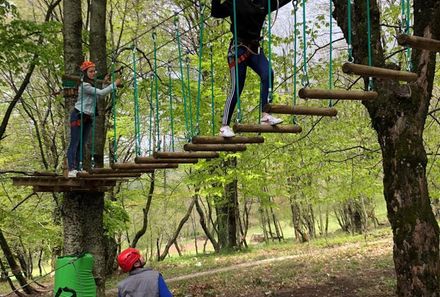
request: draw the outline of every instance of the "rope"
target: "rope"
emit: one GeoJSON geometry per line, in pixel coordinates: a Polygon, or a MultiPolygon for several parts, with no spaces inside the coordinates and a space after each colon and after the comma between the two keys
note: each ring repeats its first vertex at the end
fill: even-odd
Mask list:
{"type": "Polygon", "coordinates": [[[169,85],[169,100],[170,120],[171,138],[171,147],[173,152],[175,151],[174,138],[174,121],[173,110],[173,106],[172,101],[173,103],[172,90],[172,84],[171,71],[171,67],[169,63],[168,72],[169,82],[168,87],[169,85]]]}
{"type": "MultiPolygon", "coordinates": [[[[333,47],[333,21],[332,16],[333,4],[332,0],[329,0],[330,7],[329,8],[329,28],[330,32],[329,49],[329,90],[333,89],[333,53],[332,55],[333,47]]],[[[331,98],[329,101],[329,107],[333,107],[333,102],[331,98]]]]}
{"type": "Polygon", "coordinates": [[[174,24],[176,32],[176,37],[178,49],[178,56],[180,72],[181,88],[182,95],[183,99],[184,111],[185,122],[186,138],[189,139],[189,134],[190,128],[188,122],[189,122],[187,108],[187,100],[185,86],[185,82],[184,75],[182,54],[181,47],[180,30],[179,32],[178,20],[177,15],[174,20],[174,24]]]}
{"type": "Polygon", "coordinates": [[[304,75],[302,79],[302,83],[303,87],[307,87],[309,84],[309,80],[307,66],[307,42],[306,23],[306,9],[305,0],[302,1],[303,11],[303,69],[304,75]]]}
{"type": "Polygon", "coordinates": [[[115,64],[113,59],[111,69],[112,69],[111,78],[113,88],[111,96],[112,104],[113,124],[113,130],[114,134],[113,141],[113,161],[116,163],[118,159],[117,152],[117,128],[116,107],[116,91],[114,83],[115,79],[115,74],[114,72],[115,68],[115,64]]]}
{"type": "MultiPolygon", "coordinates": [[[[402,17],[400,31],[406,33],[404,34],[409,34],[410,32],[410,1],[408,0],[401,0],[401,13],[402,17]]],[[[413,67],[411,59],[411,49],[410,47],[406,47],[406,51],[405,51],[407,62],[407,71],[412,71],[413,67]]]]}
{"type": "MultiPolygon", "coordinates": [[[[372,56],[371,37],[371,24],[370,5],[370,0],[366,0],[367,21],[367,37],[368,57],[368,65],[371,66],[372,66],[372,56]]],[[[370,75],[368,82],[368,91],[371,91],[373,88],[373,79],[370,75]]]]}
{"type": "Polygon", "coordinates": [[[348,31],[347,35],[348,53],[348,61],[350,62],[354,62],[352,44],[352,19],[351,14],[352,10],[351,5],[352,7],[352,1],[354,0],[347,0],[347,19],[348,17],[347,23],[347,27],[348,31]]]}
{"type": "Polygon", "coordinates": [[[156,123],[157,141],[157,151],[160,151],[161,140],[160,137],[160,130],[159,109],[159,104],[158,85],[157,64],[157,49],[156,51],[157,45],[156,40],[157,36],[155,31],[153,31],[152,36],[153,40],[154,54],[154,82],[155,94],[156,110],[155,115],[156,113],[156,120],[155,118],[156,123]]]}
{"type": "Polygon", "coordinates": [[[95,168],[95,157],[94,159],[95,153],[95,137],[96,123],[96,119],[97,99],[97,87],[96,89],[97,81],[95,76],[94,83],[95,86],[94,91],[93,109],[94,113],[93,111],[92,133],[91,152],[91,167],[92,169],[95,168]]]}
{"type": "MultiPolygon", "coordinates": [[[[272,70],[271,72],[272,66],[272,48],[271,50],[272,44],[271,24],[271,1],[269,0],[268,3],[268,69],[268,77],[269,81],[268,96],[268,102],[271,102],[273,94],[272,93],[272,70]]],[[[262,108],[260,103],[260,109],[262,108]]]]}
{"type": "Polygon", "coordinates": [[[201,16],[200,19],[200,28],[199,45],[198,66],[198,76],[197,95],[197,99],[196,120],[196,125],[195,134],[198,135],[200,131],[200,111],[201,91],[202,69],[203,44],[204,19],[205,4],[201,2],[200,11],[201,16]]]}
{"type": "Polygon", "coordinates": [[[83,169],[83,145],[84,141],[83,136],[83,123],[84,125],[83,116],[83,102],[84,92],[84,88],[83,83],[84,85],[84,78],[82,73],[81,78],[81,100],[80,122],[80,149],[79,162],[79,166],[78,168],[81,172],[83,169]]]}
{"type": "Polygon", "coordinates": [[[140,146],[141,146],[140,135],[140,126],[139,111],[138,86],[137,82],[136,61],[136,48],[134,44],[133,45],[132,49],[133,67],[133,85],[134,89],[133,93],[134,99],[134,107],[135,129],[135,147],[136,155],[139,156],[141,155],[140,146]]]}
{"type": "Polygon", "coordinates": [[[154,79],[154,75],[153,73],[149,76],[151,77],[150,90],[150,95],[148,105],[149,103],[149,142],[148,140],[149,145],[148,154],[152,154],[153,150],[153,105],[152,100],[153,102],[154,79]]]}
{"type": "Polygon", "coordinates": [[[188,139],[189,141],[194,134],[193,123],[192,103],[191,89],[190,82],[190,73],[189,58],[188,54],[190,53],[187,53],[186,60],[187,79],[187,83],[189,110],[189,114],[190,130],[190,134],[188,135],[188,139]]]}
{"type": "Polygon", "coordinates": [[[212,134],[214,137],[215,133],[215,107],[214,85],[214,79],[213,60],[213,49],[211,44],[210,47],[210,66],[211,86],[211,124],[212,134]]]}
{"type": "MultiPolygon", "coordinates": [[[[294,12],[294,63],[293,68],[294,66],[293,73],[293,105],[294,107],[297,103],[297,40],[298,40],[296,27],[297,29],[297,16],[298,4],[297,0],[295,0],[291,3],[293,4],[294,12]]],[[[295,124],[297,123],[296,117],[294,114],[291,121],[295,124]]]]}
{"type": "Polygon", "coordinates": [[[237,103],[237,122],[240,123],[241,121],[241,104],[239,90],[239,86],[238,65],[238,48],[237,23],[237,19],[236,4],[237,0],[233,0],[233,13],[234,45],[235,66],[235,75],[237,103]]]}

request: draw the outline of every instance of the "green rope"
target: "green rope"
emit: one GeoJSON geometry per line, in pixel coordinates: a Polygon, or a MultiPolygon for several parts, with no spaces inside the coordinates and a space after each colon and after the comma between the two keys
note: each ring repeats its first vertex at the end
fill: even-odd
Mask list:
{"type": "MultiPolygon", "coordinates": [[[[329,28],[330,32],[329,49],[329,90],[333,89],[333,53],[332,55],[333,47],[333,21],[332,16],[333,4],[332,0],[329,0],[330,7],[329,10],[329,28]]],[[[330,98],[329,103],[329,107],[333,107],[333,102],[330,98]]]]}
{"type": "Polygon", "coordinates": [[[189,122],[187,108],[187,99],[185,87],[185,81],[184,76],[183,63],[181,45],[180,33],[178,25],[178,20],[177,13],[174,19],[174,24],[176,32],[176,37],[178,49],[178,54],[180,73],[181,89],[183,100],[184,112],[185,124],[186,138],[188,139],[190,138],[189,134],[190,134],[189,122]]]}
{"type": "Polygon", "coordinates": [[[202,69],[203,44],[204,19],[204,15],[205,7],[204,3],[201,3],[200,10],[200,29],[199,44],[198,65],[198,76],[197,95],[197,99],[196,120],[196,126],[195,133],[197,136],[200,132],[200,111],[201,91],[202,69]]]}
{"type": "Polygon", "coordinates": [[[114,84],[115,78],[115,74],[114,72],[115,68],[115,64],[116,63],[112,62],[112,68],[111,80],[113,88],[111,97],[112,103],[113,124],[113,130],[114,134],[113,141],[113,160],[116,164],[118,158],[117,155],[117,128],[116,107],[116,89],[114,84]]]}
{"type": "MultiPolygon", "coordinates": [[[[368,54],[368,66],[372,66],[372,56],[371,37],[371,24],[370,5],[370,0],[366,0],[367,20],[367,34],[368,54]]],[[[370,75],[368,85],[368,91],[371,91],[373,88],[373,79],[370,75]]]]}
{"type": "Polygon", "coordinates": [[[95,77],[94,82],[95,87],[94,90],[93,110],[93,111],[92,132],[91,152],[91,168],[95,168],[95,157],[94,159],[95,151],[95,138],[96,122],[96,118],[97,98],[97,91],[96,84],[97,82],[95,77]]]}
{"type": "Polygon", "coordinates": [[[158,85],[157,64],[157,45],[156,38],[157,36],[155,31],[153,31],[152,36],[153,40],[154,56],[154,74],[155,94],[156,109],[155,113],[156,117],[155,121],[156,121],[157,142],[157,150],[155,151],[160,151],[161,142],[160,135],[160,129],[159,108],[159,104],[158,85]]]}
{"type": "Polygon", "coordinates": [[[81,172],[83,168],[83,142],[84,144],[83,135],[83,122],[84,124],[83,117],[83,102],[84,92],[84,88],[83,83],[84,85],[84,78],[82,73],[81,78],[81,93],[80,97],[81,102],[80,119],[80,151],[78,167],[78,168],[81,172]]]}
{"type": "Polygon", "coordinates": [[[239,91],[239,86],[238,65],[238,49],[237,22],[236,1],[238,0],[233,0],[233,13],[234,45],[235,66],[235,78],[236,86],[237,106],[237,122],[240,123],[242,118],[241,111],[241,103],[239,91]]]}
{"type": "Polygon", "coordinates": [[[302,83],[303,87],[307,87],[309,84],[309,80],[307,66],[307,42],[306,23],[306,9],[305,0],[302,1],[303,11],[303,71],[304,75],[302,79],[302,83]]]}
{"type": "Polygon", "coordinates": [[[172,87],[171,68],[170,64],[168,64],[168,73],[169,81],[168,85],[169,93],[169,101],[170,119],[171,139],[171,147],[173,152],[175,151],[174,134],[174,125],[173,106],[172,87]]]}
{"type": "MultiPolygon", "coordinates": [[[[272,90],[273,86],[272,85],[272,48],[271,50],[272,45],[271,22],[271,1],[267,1],[268,3],[268,69],[268,77],[269,81],[268,96],[268,102],[272,102],[272,95],[273,97],[272,90]]],[[[260,103],[260,109],[262,108],[260,103]]]]}
{"type": "Polygon", "coordinates": [[[352,8],[351,8],[353,0],[347,0],[347,28],[348,30],[347,34],[348,54],[348,60],[349,62],[353,62],[354,60],[353,56],[352,41],[352,18],[351,16],[352,12],[352,8]]]}
{"type": "Polygon", "coordinates": [[[151,77],[150,90],[150,95],[148,105],[149,103],[149,138],[148,142],[149,144],[148,155],[153,153],[153,100],[154,80],[154,74],[152,73],[150,77],[151,77]]]}
{"type": "Polygon", "coordinates": [[[213,49],[211,44],[210,49],[210,66],[211,86],[211,124],[212,134],[214,137],[215,133],[215,107],[214,85],[214,79],[213,60],[213,49]]]}
{"type": "MultiPolygon", "coordinates": [[[[404,32],[405,34],[409,34],[410,28],[410,1],[408,0],[401,0],[401,13],[402,17],[401,26],[400,30],[404,32]]],[[[406,47],[405,53],[407,61],[407,69],[408,71],[412,71],[411,51],[411,47],[406,47]]]]}
{"type": "MultiPolygon", "coordinates": [[[[293,80],[293,105],[294,107],[297,103],[297,43],[298,39],[297,28],[297,17],[298,3],[296,0],[292,2],[294,10],[294,51],[293,80]]],[[[297,123],[296,117],[294,114],[291,121],[295,124],[297,123]]]]}
{"type": "Polygon", "coordinates": [[[191,89],[190,82],[190,66],[188,54],[190,53],[187,53],[186,61],[187,79],[187,86],[188,94],[189,114],[190,130],[190,134],[188,138],[189,141],[193,135],[194,136],[193,122],[192,103],[191,89]]]}
{"type": "Polygon", "coordinates": [[[141,146],[140,135],[140,129],[139,108],[138,87],[137,79],[136,60],[136,48],[134,44],[132,49],[133,71],[133,84],[134,92],[133,90],[134,102],[134,111],[135,133],[135,151],[137,156],[141,156],[141,152],[140,148],[141,146]]]}

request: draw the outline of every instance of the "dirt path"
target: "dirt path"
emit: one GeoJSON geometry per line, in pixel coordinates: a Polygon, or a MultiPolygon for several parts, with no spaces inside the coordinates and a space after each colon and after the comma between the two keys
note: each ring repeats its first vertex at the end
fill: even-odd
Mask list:
{"type": "MultiPolygon", "coordinates": [[[[340,252],[355,248],[358,248],[365,244],[364,242],[360,243],[354,243],[346,244],[341,246],[318,249],[308,252],[299,254],[276,257],[242,263],[226,267],[218,268],[200,272],[193,273],[186,275],[171,278],[167,278],[166,281],[169,284],[180,281],[185,280],[207,276],[219,273],[227,272],[237,270],[279,262],[288,260],[299,259],[306,259],[310,257],[330,257],[340,252]]],[[[372,241],[367,243],[369,246],[378,245],[385,245],[390,244],[390,250],[392,246],[392,242],[391,238],[372,241]]],[[[107,291],[107,296],[117,296],[117,289],[111,289],[107,291]]]]}

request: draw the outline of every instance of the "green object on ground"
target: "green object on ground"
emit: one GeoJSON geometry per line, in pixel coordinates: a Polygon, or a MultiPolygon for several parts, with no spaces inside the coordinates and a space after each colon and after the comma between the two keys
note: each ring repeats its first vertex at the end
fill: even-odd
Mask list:
{"type": "Polygon", "coordinates": [[[75,296],[80,297],[96,297],[96,286],[92,271],[94,263],[94,259],[92,255],[88,253],[78,256],[66,256],[57,258],[55,269],[55,273],[54,296],[67,297],[75,296]]]}

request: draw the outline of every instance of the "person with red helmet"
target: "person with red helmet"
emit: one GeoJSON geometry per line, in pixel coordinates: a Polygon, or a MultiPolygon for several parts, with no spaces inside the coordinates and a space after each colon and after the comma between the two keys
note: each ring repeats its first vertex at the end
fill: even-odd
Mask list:
{"type": "Polygon", "coordinates": [[[172,297],[172,294],[169,290],[161,274],[160,273],[149,268],[144,268],[145,264],[145,260],[137,249],[133,248],[127,248],[118,255],[117,260],[118,264],[123,271],[129,273],[129,276],[118,284],[118,297],[172,297]]]}
{"type": "MultiPolygon", "coordinates": [[[[68,177],[76,177],[78,170],[80,155],[80,144],[81,134],[82,132],[83,146],[83,152],[90,131],[92,126],[93,116],[95,113],[95,101],[107,95],[118,86],[121,85],[121,80],[117,79],[111,84],[101,89],[95,87],[96,65],[91,61],[84,61],[80,67],[83,79],[78,91],[78,99],[70,116],[70,127],[71,131],[70,136],[70,144],[67,151],[68,169],[68,177]]],[[[108,83],[108,77],[103,81],[108,83]]]]}

